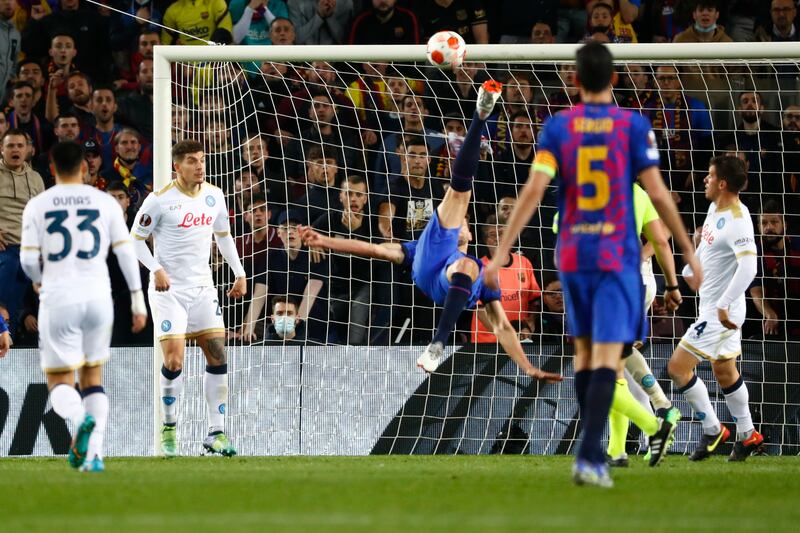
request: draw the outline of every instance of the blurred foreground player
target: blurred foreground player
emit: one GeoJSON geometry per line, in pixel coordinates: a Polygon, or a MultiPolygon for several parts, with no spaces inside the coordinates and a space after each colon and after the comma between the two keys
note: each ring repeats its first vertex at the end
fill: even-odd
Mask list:
{"type": "MultiPolygon", "coordinates": [[[[607,47],[597,42],[590,42],[578,50],[576,57],[576,84],[580,87],[582,104],[561,112],[548,121],[541,133],[538,150],[530,176],[521,192],[495,256],[484,272],[487,282],[495,287],[498,272],[507,259],[510,249],[540,203],[547,185],[560,168],[559,204],[560,222],[557,251],[557,262],[564,292],[569,332],[575,339],[575,385],[583,426],[583,434],[573,471],[575,483],[611,487],[613,483],[609,475],[601,440],[613,397],[622,354],[645,335],[644,290],[640,269],[640,242],[634,218],[632,185],[637,175],[647,190],[657,210],[681,247],[688,263],[699,273],[699,266],[691,243],[658,169],[659,155],[650,123],[638,114],[617,108],[613,103],[612,84],[614,73],[613,59],[607,47]]],[[[674,431],[674,420],[665,419],[649,441],[656,465],[674,431]]]]}
{"type": "Polygon", "coordinates": [[[84,471],[99,472],[104,470],[103,441],[109,410],[108,400],[102,385],[102,366],[109,358],[114,313],[109,275],[106,260],[110,246],[113,250],[131,293],[132,329],[136,333],[144,328],[147,315],[136,258],[120,206],[110,195],[82,182],[88,170],[82,146],[70,141],[57,143],[50,152],[56,175],[56,185],[30,200],[24,209],[21,254],[22,267],[40,294],[39,325],[41,365],[46,375],[53,409],[61,417],[72,422],[75,433],[69,452],[69,464],[84,471]],[[75,370],[78,370],[80,393],[75,386],[75,370]]]}
{"type": "Polygon", "coordinates": [[[228,395],[227,356],[225,349],[225,327],[209,263],[212,235],[220,252],[237,278],[227,294],[232,298],[241,298],[247,292],[246,275],[230,232],[228,212],[223,191],[205,181],[205,155],[203,146],[195,140],[181,140],[172,147],[172,155],[176,177],[170,184],[146,198],[136,216],[132,232],[136,252],[140,262],[151,271],[149,294],[154,324],[163,354],[160,382],[163,418],[161,438],[162,452],[167,458],[177,455],[177,441],[176,428],[179,399],[184,383],[182,372],[186,339],[194,339],[203,352],[207,363],[203,383],[204,394],[207,405],[209,429],[202,445],[207,452],[227,456],[235,456],[236,450],[224,432],[224,426],[228,395]],[[154,254],[150,250],[145,241],[152,234],[154,238],[154,254]]]}
{"type": "Polygon", "coordinates": [[[427,372],[433,372],[438,366],[444,350],[461,312],[481,302],[482,310],[479,314],[515,363],[531,378],[560,382],[561,376],[543,371],[531,365],[522,349],[516,332],[507,318],[500,302],[500,291],[487,289],[481,275],[482,262],[465,252],[472,237],[466,219],[472,191],[472,182],[478,166],[481,132],[501,93],[502,85],[489,79],[479,90],[476,110],[462,146],[454,163],[449,189],[417,241],[374,244],[363,241],[326,237],[307,227],[300,228],[301,235],[308,246],[379,259],[410,266],[414,283],[437,304],[445,306],[433,339],[416,363],[427,372]]]}

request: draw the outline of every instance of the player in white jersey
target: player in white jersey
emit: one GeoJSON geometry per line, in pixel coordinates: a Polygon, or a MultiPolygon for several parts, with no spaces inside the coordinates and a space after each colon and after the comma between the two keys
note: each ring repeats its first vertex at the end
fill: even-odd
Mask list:
{"type": "Polygon", "coordinates": [[[246,277],[231,234],[225,198],[220,189],[205,182],[205,156],[203,146],[196,141],[183,140],[173,146],[172,155],[176,177],[168,186],[147,196],[136,216],[132,232],[138,259],[151,271],[149,293],[154,324],[164,357],[160,380],[163,420],[161,441],[163,454],[168,457],[177,455],[176,431],[178,402],[183,386],[182,372],[186,339],[194,339],[205,355],[207,364],[204,379],[204,395],[208,406],[209,432],[202,445],[208,452],[231,456],[237,452],[223,431],[228,394],[227,359],[225,348],[225,327],[209,264],[212,235],[216,241],[217,247],[237,278],[227,295],[238,299],[246,293],[246,277]],[[150,250],[145,241],[152,235],[154,242],[154,254],[150,250]]]}
{"type": "Polygon", "coordinates": [[[21,249],[21,265],[41,296],[38,320],[40,340],[41,366],[47,377],[51,403],[55,412],[74,424],[75,434],[69,453],[69,464],[85,471],[103,472],[103,439],[108,416],[108,400],[102,385],[101,365],[109,359],[113,317],[110,280],[106,260],[109,248],[113,249],[131,293],[134,333],[145,327],[147,315],[139,274],[139,268],[120,206],[111,196],[83,183],[82,177],[88,171],[82,147],[74,142],[60,142],[50,151],[56,174],[56,185],[31,199],[24,209],[21,249]],[[75,369],[79,374],[80,394],[75,387],[75,369]]]}
{"type": "MultiPolygon", "coordinates": [[[[669,361],[669,373],[678,390],[684,394],[702,424],[703,435],[698,446],[690,458],[695,461],[705,459],[730,436],[730,431],[721,424],[710,402],[706,386],[695,374],[694,369],[701,360],[709,360],[737,429],[736,443],[728,460],[743,461],[763,442],[763,438],[754,428],[748,404],[749,400],[747,388],[737,368],[735,359],[741,352],[741,328],[746,315],[745,292],[756,275],[757,263],[753,225],[748,208],[739,201],[739,193],[747,183],[746,171],[742,161],[732,156],[721,156],[711,159],[709,173],[705,179],[705,197],[712,202],[702,228],[697,254],[704,272],[704,278],[699,290],[699,317],[687,330],[669,361]]],[[[684,268],[684,277],[692,276],[691,268],[684,268]]]]}

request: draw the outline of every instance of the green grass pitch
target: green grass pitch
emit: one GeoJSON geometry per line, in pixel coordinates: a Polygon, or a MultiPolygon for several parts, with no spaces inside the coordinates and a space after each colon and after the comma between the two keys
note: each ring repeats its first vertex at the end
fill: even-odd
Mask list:
{"type": "Polygon", "coordinates": [[[507,456],[376,456],[362,457],[179,458],[171,460],[153,458],[109,459],[104,474],[84,474],[71,470],[64,459],[0,459],[0,531],[108,531],[114,533],[126,531],[365,531],[442,532],[493,531],[604,530],[645,532],[689,529],[797,531],[800,523],[800,457],[753,457],[745,463],[729,464],[721,456],[700,464],[690,463],[686,457],[670,456],[656,469],[647,468],[639,456],[629,469],[614,470],[616,488],[609,490],[573,486],[569,476],[571,457],[507,456]]]}

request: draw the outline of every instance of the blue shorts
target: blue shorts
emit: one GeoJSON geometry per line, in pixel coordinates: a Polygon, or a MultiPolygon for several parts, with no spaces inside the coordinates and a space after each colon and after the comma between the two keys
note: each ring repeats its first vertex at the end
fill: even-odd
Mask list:
{"type": "MultiPolygon", "coordinates": [[[[438,215],[435,211],[433,216],[426,226],[417,242],[416,249],[412,265],[412,278],[415,284],[432,300],[439,305],[443,305],[450,286],[446,272],[448,266],[463,257],[474,259],[458,250],[458,243],[460,228],[444,228],[439,224],[438,215]]],[[[473,307],[479,299],[482,287],[482,275],[473,285],[471,295],[466,308],[473,307]]],[[[479,267],[483,266],[478,262],[479,267]]]]}
{"type": "Polygon", "coordinates": [[[566,316],[569,334],[575,337],[590,337],[593,342],[611,342],[632,343],[644,339],[647,334],[647,324],[644,306],[644,287],[639,270],[632,272],[560,273],[560,278],[563,287],[566,316]]]}

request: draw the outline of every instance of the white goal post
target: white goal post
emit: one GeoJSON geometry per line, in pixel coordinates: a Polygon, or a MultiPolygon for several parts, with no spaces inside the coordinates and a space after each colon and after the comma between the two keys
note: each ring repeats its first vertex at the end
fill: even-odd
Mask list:
{"type": "MultiPolygon", "coordinates": [[[[154,50],[154,87],[153,91],[154,111],[153,135],[154,191],[163,188],[172,178],[171,147],[173,143],[173,116],[174,66],[178,63],[264,62],[309,63],[313,61],[342,62],[372,62],[425,63],[425,46],[343,46],[156,46],[154,50]]],[[[650,43],[609,45],[616,61],[623,63],[652,63],[674,65],[701,65],[721,61],[737,64],[768,62],[800,63],[800,43],[712,43],[660,44],[650,43]]],[[[466,57],[469,62],[527,63],[572,62],[579,44],[556,44],[552,45],[468,45],[466,57]]],[[[162,359],[158,342],[154,339],[153,376],[153,422],[154,452],[158,454],[160,438],[160,411],[159,378],[162,359]]]]}

